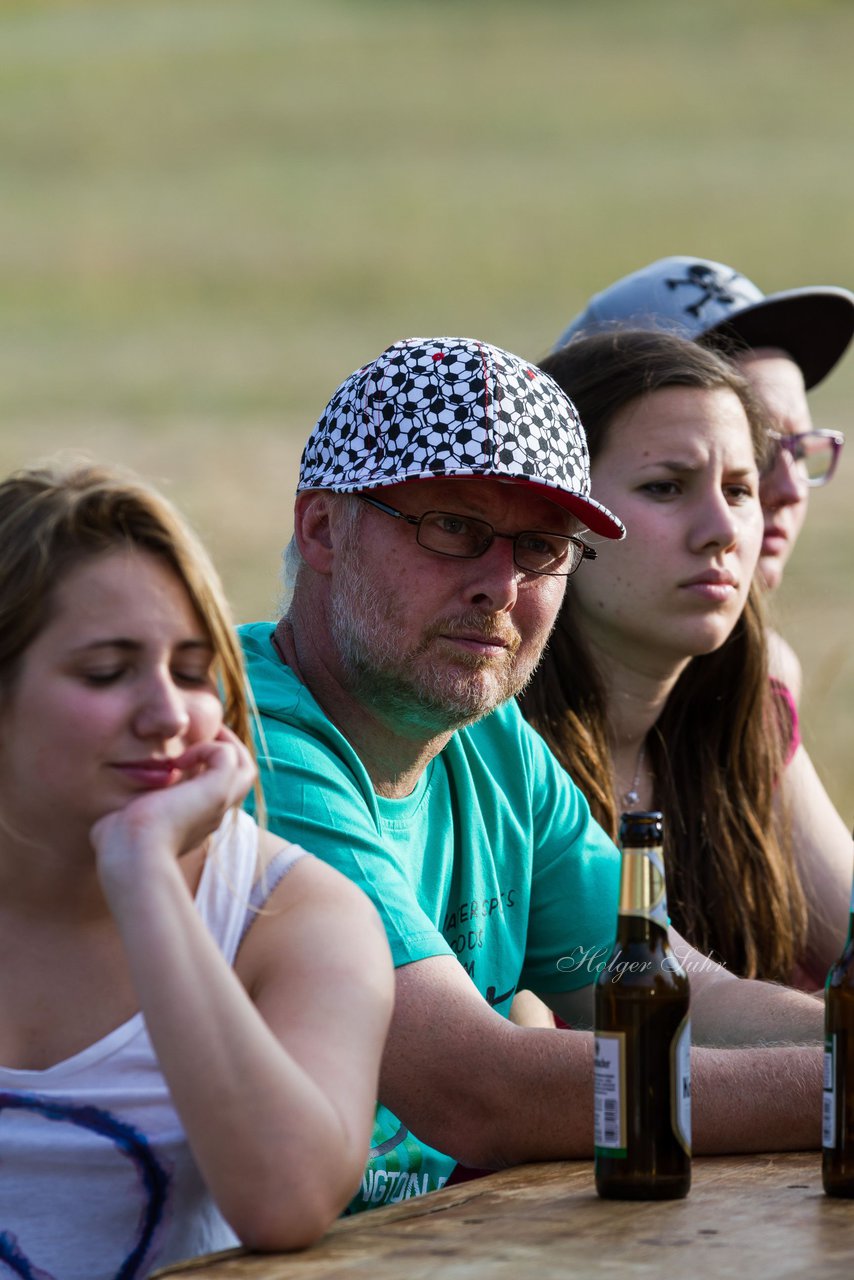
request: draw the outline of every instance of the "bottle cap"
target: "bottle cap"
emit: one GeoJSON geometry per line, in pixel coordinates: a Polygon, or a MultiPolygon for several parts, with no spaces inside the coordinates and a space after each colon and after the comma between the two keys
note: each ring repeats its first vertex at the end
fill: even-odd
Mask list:
{"type": "Polygon", "coordinates": [[[628,811],[621,814],[619,828],[619,843],[624,847],[659,845],[663,844],[663,816],[661,811],[628,811]]]}

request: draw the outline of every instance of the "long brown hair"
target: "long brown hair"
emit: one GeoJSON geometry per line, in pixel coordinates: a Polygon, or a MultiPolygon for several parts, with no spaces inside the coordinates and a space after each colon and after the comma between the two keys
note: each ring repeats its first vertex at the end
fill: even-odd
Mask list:
{"type": "MultiPolygon", "coordinates": [[[[692,658],[678,680],[646,742],[654,777],[654,803],[665,815],[668,899],[674,925],[693,945],[724,962],[734,973],[787,981],[806,941],[806,905],[775,787],[782,771],[792,725],[768,678],[766,631],[760,595],[754,584],[734,631],[715,652],[692,658]]],[[[584,425],[592,461],[603,448],[612,416],[628,402],[669,385],[733,390],[745,408],[758,461],[763,463],[768,448],[765,421],[747,382],[718,355],[670,334],[626,330],[577,339],[540,363],[574,401],[584,425]]],[[[543,660],[521,700],[523,711],[588,798],[594,816],[616,838],[618,816],[607,720],[607,697],[600,673],[580,631],[570,591],[543,660]]]]}

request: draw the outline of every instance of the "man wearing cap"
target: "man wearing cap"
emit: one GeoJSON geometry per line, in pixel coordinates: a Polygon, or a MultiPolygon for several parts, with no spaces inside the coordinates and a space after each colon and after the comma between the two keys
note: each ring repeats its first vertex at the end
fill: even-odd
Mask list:
{"type": "MultiPolygon", "coordinates": [[[[590,816],[586,801],[523,719],[514,700],[541,656],[571,574],[595,556],[579,532],[620,539],[620,520],[590,496],[587,449],[574,408],[550,378],[512,354],[466,338],[399,342],[341,384],[316,426],[303,454],[289,564],[294,589],[285,618],[242,628],[249,674],[261,717],[261,774],[270,827],[341,869],[367,892],[382,913],[397,970],[396,1012],[384,1060],[373,1148],[354,1209],[396,1201],[442,1186],[456,1164],[484,1167],[592,1153],[592,1039],[587,1033],[516,1027],[506,1019],[514,991],[529,986],[572,1026],[590,1026],[592,982],[611,949],[616,923],[619,855],[590,816]]],[[[697,1143],[704,1151],[816,1145],[818,1137],[821,1005],[808,996],[734,978],[677,940],[692,976],[695,1026],[716,1043],[797,1041],[805,1047],[701,1049],[695,1057],[697,1143]]]]}
{"type": "MultiPolygon", "coordinates": [[[[764,403],[777,439],[776,455],[761,480],[760,495],[765,515],[765,530],[758,570],[763,585],[770,591],[778,587],[806,516],[810,488],[826,484],[832,478],[844,440],[840,432],[814,428],[805,393],[824,379],[841,359],[854,333],[854,294],[843,288],[816,286],[764,295],[754,283],[734,269],[719,262],[687,256],[671,256],[652,263],[624,277],[594,296],[559,336],[554,349],[564,345],[580,332],[593,333],[618,326],[668,329],[724,351],[736,361],[764,403]]],[[[771,637],[774,669],[797,699],[801,683],[800,663],[791,648],[776,634],[771,637]]]]}

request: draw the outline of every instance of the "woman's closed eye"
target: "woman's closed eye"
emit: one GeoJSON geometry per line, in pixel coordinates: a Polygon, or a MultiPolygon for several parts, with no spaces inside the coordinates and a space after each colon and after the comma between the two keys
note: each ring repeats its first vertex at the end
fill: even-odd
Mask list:
{"type": "Polygon", "coordinates": [[[86,670],[81,673],[81,677],[85,683],[95,686],[105,686],[117,682],[127,671],[127,666],[100,669],[86,670]]]}
{"type": "Polygon", "coordinates": [[[213,687],[214,679],[210,666],[206,664],[203,669],[197,668],[189,668],[173,669],[172,677],[176,684],[180,684],[197,687],[213,687]]]}

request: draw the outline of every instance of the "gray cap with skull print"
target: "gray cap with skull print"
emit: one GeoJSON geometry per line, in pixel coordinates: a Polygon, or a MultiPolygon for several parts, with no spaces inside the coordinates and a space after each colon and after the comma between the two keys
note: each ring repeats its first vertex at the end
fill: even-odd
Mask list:
{"type": "Polygon", "coordinates": [[[595,295],[562,332],[554,347],[555,351],[581,333],[589,334],[619,327],[670,330],[695,341],[721,346],[730,353],[761,348],[777,348],[786,352],[800,367],[807,390],[819,383],[842,357],[854,334],[854,295],[848,289],[831,286],[797,288],[766,295],[753,282],[733,268],[715,261],[687,256],[672,256],[656,261],[624,277],[595,295]]]}

